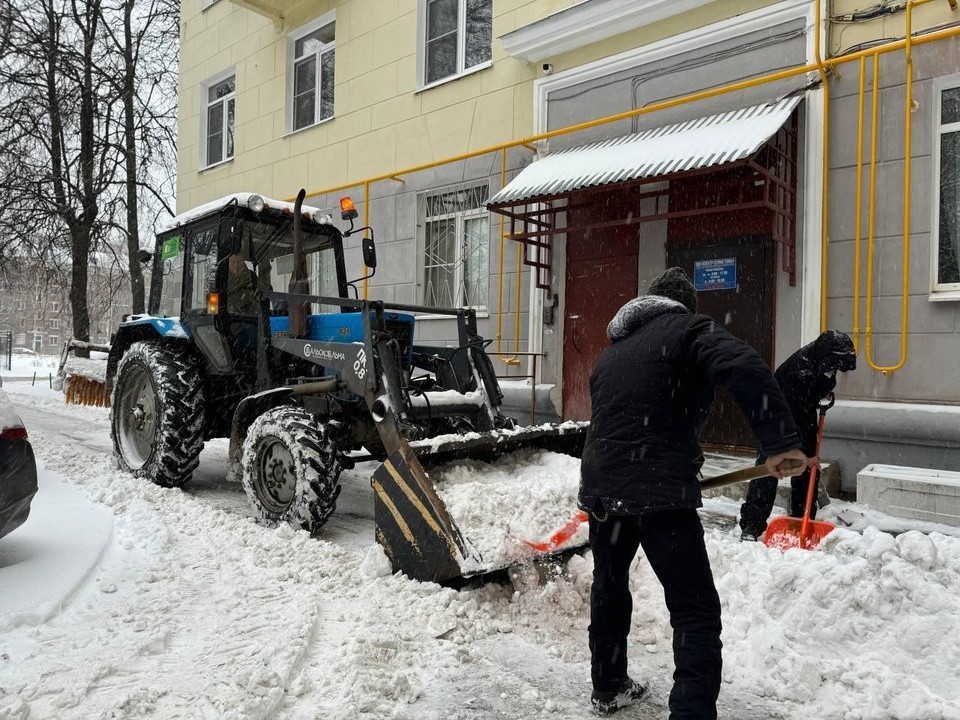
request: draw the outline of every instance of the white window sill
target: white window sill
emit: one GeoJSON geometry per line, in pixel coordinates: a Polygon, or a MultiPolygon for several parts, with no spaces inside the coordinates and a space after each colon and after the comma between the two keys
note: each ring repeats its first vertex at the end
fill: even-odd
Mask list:
{"type": "Polygon", "coordinates": [[[205,0],[202,4],[201,13],[209,9],[215,5],[219,0],[205,0]]]}
{"type": "MultiPolygon", "coordinates": [[[[456,316],[443,314],[421,314],[415,315],[416,321],[425,320],[456,320],[456,316]]],[[[485,319],[490,317],[489,312],[484,308],[482,309],[475,309],[476,317],[478,319],[485,319]]]]}
{"type": "Polygon", "coordinates": [[[928,296],[928,300],[932,302],[960,301],[960,290],[942,290],[931,292],[928,296]]]}
{"type": "Polygon", "coordinates": [[[202,167],[198,171],[198,173],[203,173],[209,170],[212,170],[219,167],[227,164],[233,162],[234,158],[231,157],[224,160],[202,167]]]}
{"type": "Polygon", "coordinates": [[[295,130],[291,130],[282,135],[281,138],[285,138],[310,130],[319,126],[330,122],[336,119],[336,115],[323,119],[310,125],[299,128],[295,130]]]}
{"type": "Polygon", "coordinates": [[[490,60],[470,68],[461,73],[449,76],[429,84],[418,87],[413,93],[416,94],[435,88],[460,79],[492,67],[493,62],[490,60]]]}

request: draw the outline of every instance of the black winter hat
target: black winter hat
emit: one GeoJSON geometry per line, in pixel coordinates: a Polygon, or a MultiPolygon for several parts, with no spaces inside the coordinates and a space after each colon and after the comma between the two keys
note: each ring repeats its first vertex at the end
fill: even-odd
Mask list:
{"type": "Polygon", "coordinates": [[[671,267],[654,279],[651,284],[647,294],[665,297],[681,303],[693,313],[697,313],[697,297],[695,288],[683,269],[676,267],[671,267]]]}

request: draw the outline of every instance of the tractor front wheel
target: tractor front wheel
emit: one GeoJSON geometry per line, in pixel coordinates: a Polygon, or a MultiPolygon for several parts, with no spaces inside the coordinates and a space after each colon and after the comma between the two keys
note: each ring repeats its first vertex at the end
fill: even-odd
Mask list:
{"type": "Polygon", "coordinates": [[[132,344],[119,362],[111,400],[111,432],[115,457],[120,468],[165,487],[179,487],[187,483],[198,464],[203,445],[204,406],[203,401],[203,383],[198,362],[188,350],[179,344],[149,341],[132,344]]]}
{"type": "Polygon", "coordinates": [[[335,445],[329,435],[329,429],[300,407],[285,406],[270,410],[256,419],[248,430],[240,463],[241,479],[249,502],[259,520],[271,525],[287,522],[312,532],[322,527],[334,511],[340,491],[339,478],[342,467],[335,445]]]}

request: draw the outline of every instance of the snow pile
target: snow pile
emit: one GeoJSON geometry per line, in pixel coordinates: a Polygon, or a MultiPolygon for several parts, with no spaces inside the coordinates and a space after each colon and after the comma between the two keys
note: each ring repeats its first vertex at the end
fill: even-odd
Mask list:
{"type": "MultiPolygon", "coordinates": [[[[540,541],[570,520],[576,512],[580,460],[554,452],[526,449],[507,455],[491,464],[474,461],[452,463],[431,471],[430,475],[453,520],[459,527],[469,546],[477,551],[482,559],[475,566],[468,561],[467,571],[503,567],[525,552],[521,539],[540,541]]],[[[587,529],[584,524],[565,545],[581,545],[587,542],[587,529]]]]}
{"type": "Polygon", "coordinates": [[[0,429],[16,428],[24,426],[7,394],[2,390],[0,390],[0,429]]]}
{"type": "MultiPolygon", "coordinates": [[[[459,591],[394,575],[373,534],[370,463],[344,473],[338,511],[316,538],[288,527],[264,528],[250,518],[241,492],[220,481],[183,490],[163,489],[114,470],[108,453],[106,410],[56,406],[51,392],[17,397],[40,458],[115,515],[113,539],[96,569],[56,616],[37,626],[20,624],[0,634],[0,718],[115,718],[160,717],[302,720],[478,720],[488,718],[587,718],[589,711],[588,603],[593,565],[589,550],[558,568],[528,561],[511,570],[512,584],[478,583],[459,591]],[[72,440],[79,425],[104,437],[98,442],[72,440]]],[[[823,552],[788,551],[784,554],[756,543],[740,543],[726,530],[708,529],[706,540],[723,605],[724,677],[719,716],[731,719],[960,720],[960,611],[960,538],[911,531],[895,537],[868,527],[863,534],[838,529],[823,542],[823,552]]],[[[467,537],[499,552],[509,529],[542,538],[574,512],[578,470],[576,461],[554,453],[527,451],[492,464],[458,463],[440,480],[441,492],[467,537]]],[[[647,706],[625,717],[664,717],[673,668],[672,635],[662,591],[641,553],[631,569],[634,611],[629,650],[631,673],[652,686],[647,706]]],[[[209,472],[211,454],[207,449],[200,464],[209,472]]],[[[712,523],[717,497],[704,517],[712,523]]]]}

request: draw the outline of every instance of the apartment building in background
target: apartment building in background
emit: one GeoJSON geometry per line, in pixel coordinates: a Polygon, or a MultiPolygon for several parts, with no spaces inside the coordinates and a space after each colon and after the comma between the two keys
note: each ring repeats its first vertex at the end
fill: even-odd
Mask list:
{"type": "MultiPolygon", "coordinates": [[[[537,375],[539,410],[568,420],[589,417],[588,377],[613,312],[669,264],[686,267],[698,286],[702,309],[752,343],[773,367],[826,326],[857,335],[861,366],[840,384],[824,454],[840,462],[848,490],[865,461],[960,468],[960,379],[952,359],[960,352],[960,183],[960,44],[952,34],[960,15],[946,0],[910,8],[916,41],[910,55],[888,46],[906,33],[905,2],[864,7],[854,0],[372,0],[186,0],[182,7],[178,206],[181,211],[240,190],[286,199],[305,186],[311,204],[334,210],[341,194],[351,194],[374,228],[381,262],[368,293],[388,301],[475,307],[502,375],[537,375]],[[548,132],[552,137],[500,147],[548,132]],[[903,192],[909,157],[910,194],[903,192]]],[[[747,447],[750,435],[728,397],[721,396],[705,440],[717,446],[747,447]]],[[[427,314],[418,319],[420,339],[455,341],[450,320],[427,314]]],[[[508,404],[521,415],[531,390],[508,382],[508,404]]],[[[361,276],[358,236],[347,242],[348,274],[361,276]]]]}
{"type": "MultiPolygon", "coordinates": [[[[53,275],[46,269],[29,260],[11,259],[7,271],[0,279],[0,334],[10,333],[13,349],[21,348],[43,355],[58,355],[73,336],[72,314],[69,299],[69,286],[63,282],[62,275],[53,275]]],[[[89,291],[90,336],[93,343],[106,344],[125,314],[129,314],[131,302],[128,282],[125,273],[115,267],[110,259],[95,253],[90,266],[89,291]]]]}

